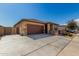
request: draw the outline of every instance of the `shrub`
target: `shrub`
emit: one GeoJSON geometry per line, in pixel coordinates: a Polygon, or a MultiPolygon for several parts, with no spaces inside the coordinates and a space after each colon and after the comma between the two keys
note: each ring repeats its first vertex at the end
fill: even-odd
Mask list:
{"type": "Polygon", "coordinates": [[[71,36],[69,37],[73,36],[73,33],[68,32],[64,32],[63,35],[67,36],[71,36]]]}

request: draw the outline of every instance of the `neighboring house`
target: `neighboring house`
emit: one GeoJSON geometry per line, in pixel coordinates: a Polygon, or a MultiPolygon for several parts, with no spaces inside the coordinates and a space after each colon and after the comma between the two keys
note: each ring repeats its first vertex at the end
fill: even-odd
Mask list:
{"type": "Polygon", "coordinates": [[[62,34],[67,30],[66,25],[59,25],[58,28],[58,33],[61,34],[62,34]]]}

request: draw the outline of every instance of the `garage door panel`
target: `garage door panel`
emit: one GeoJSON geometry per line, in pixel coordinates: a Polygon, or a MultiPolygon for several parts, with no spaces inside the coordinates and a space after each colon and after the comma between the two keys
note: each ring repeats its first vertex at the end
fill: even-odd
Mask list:
{"type": "Polygon", "coordinates": [[[28,34],[39,34],[43,33],[44,27],[45,26],[38,25],[34,25],[28,24],[27,26],[27,30],[28,34]]]}

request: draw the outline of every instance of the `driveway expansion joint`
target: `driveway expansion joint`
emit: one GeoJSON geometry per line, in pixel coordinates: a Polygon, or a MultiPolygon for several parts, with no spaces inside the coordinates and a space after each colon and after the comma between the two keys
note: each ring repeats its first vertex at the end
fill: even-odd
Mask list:
{"type": "MultiPolygon", "coordinates": [[[[54,43],[52,42],[48,43],[46,45],[42,46],[41,47],[30,52],[24,55],[21,56],[26,56],[42,48],[50,44],[50,43],[54,43]]],[[[58,40],[54,41],[55,42],[58,40]]]]}
{"type": "Polygon", "coordinates": [[[63,47],[57,54],[56,56],[58,56],[68,45],[72,42],[73,38],[72,37],[68,44],[63,47]]]}

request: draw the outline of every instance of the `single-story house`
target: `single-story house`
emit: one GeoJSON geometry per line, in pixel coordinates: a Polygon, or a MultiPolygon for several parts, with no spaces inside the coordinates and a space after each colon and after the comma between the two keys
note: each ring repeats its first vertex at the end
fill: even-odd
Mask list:
{"type": "Polygon", "coordinates": [[[58,27],[58,24],[49,22],[44,22],[34,19],[22,19],[21,21],[17,22],[14,26],[16,29],[17,34],[25,35],[30,34],[41,34],[45,33],[48,34],[52,34],[57,31],[58,27]],[[52,32],[53,31],[55,32],[52,32]]]}

